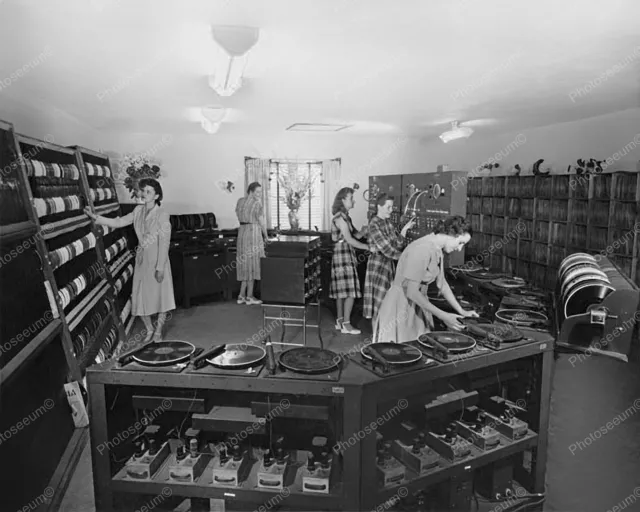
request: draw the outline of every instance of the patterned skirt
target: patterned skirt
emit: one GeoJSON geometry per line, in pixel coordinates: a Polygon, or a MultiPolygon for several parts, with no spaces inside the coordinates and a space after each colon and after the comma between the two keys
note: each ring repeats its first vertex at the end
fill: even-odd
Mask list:
{"type": "Polygon", "coordinates": [[[237,276],[237,281],[257,280],[261,280],[260,267],[260,258],[265,257],[264,244],[261,227],[256,224],[240,225],[237,241],[237,252],[236,256],[237,276]]]}
{"type": "Polygon", "coordinates": [[[330,298],[337,299],[352,298],[359,298],[362,296],[357,273],[357,263],[354,249],[347,242],[339,242],[334,245],[331,270],[330,298]]]}
{"type": "Polygon", "coordinates": [[[368,260],[364,291],[364,299],[363,316],[368,319],[376,318],[381,304],[394,279],[395,265],[394,260],[380,253],[375,253],[370,255],[368,260]]]}

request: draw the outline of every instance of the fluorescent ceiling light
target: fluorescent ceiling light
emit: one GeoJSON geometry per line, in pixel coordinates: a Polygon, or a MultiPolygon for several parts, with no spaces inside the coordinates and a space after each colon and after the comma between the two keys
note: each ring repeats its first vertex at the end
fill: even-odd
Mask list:
{"type": "Polygon", "coordinates": [[[259,37],[259,29],[251,27],[227,26],[212,26],[212,36],[217,45],[214,74],[209,77],[209,85],[219,95],[225,97],[233,95],[242,85],[243,74],[247,64],[250,50],[255,46],[259,37]]]}
{"type": "Polygon", "coordinates": [[[467,138],[471,136],[474,132],[473,128],[467,127],[459,127],[457,120],[452,123],[452,129],[441,134],[440,139],[445,143],[455,140],[463,138],[467,138]]]}
{"type": "Polygon", "coordinates": [[[288,127],[285,131],[302,131],[325,132],[335,132],[343,130],[350,127],[350,125],[324,124],[301,123],[297,123],[288,127]]]}

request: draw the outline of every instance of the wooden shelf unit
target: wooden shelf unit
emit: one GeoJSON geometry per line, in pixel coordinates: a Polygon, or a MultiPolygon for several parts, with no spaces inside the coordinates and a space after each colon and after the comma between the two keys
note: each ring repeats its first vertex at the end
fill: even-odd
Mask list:
{"type": "Polygon", "coordinates": [[[555,287],[557,268],[564,257],[574,252],[600,253],[610,258],[622,272],[636,283],[640,282],[640,272],[638,268],[638,232],[640,228],[640,181],[637,173],[617,171],[598,175],[502,176],[470,177],[468,183],[468,213],[474,229],[474,241],[467,253],[469,259],[482,260],[492,267],[530,280],[538,286],[555,287]]]}
{"type": "MultiPolygon", "coordinates": [[[[42,215],[45,200],[34,201],[34,195],[27,172],[28,159],[67,164],[73,163],[74,153],[47,142],[16,134],[12,123],[0,121],[0,160],[2,193],[0,223],[0,251],[2,255],[0,282],[2,293],[0,312],[0,334],[3,344],[0,356],[0,392],[3,396],[2,433],[19,426],[10,443],[0,443],[0,457],[4,460],[17,460],[23,470],[7,477],[6,486],[21,491],[7,494],[7,508],[22,508],[28,503],[41,503],[42,509],[57,510],[55,504],[61,500],[69,477],[63,474],[72,461],[66,454],[80,454],[87,441],[87,429],[75,429],[64,386],[67,382],[79,380],[82,375],[73,351],[47,242],[72,231],[68,228],[76,222],[60,222],[60,216],[42,215]],[[42,490],[46,487],[54,492],[42,504],[42,490]],[[40,220],[48,219],[60,223],[52,229],[40,220]],[[23,479],[24,468],[29,468],[29,479],[23,479]],[[29,414],[36,417],[27,421],[29,414]]],[[[39,183],[44,186],[62,185],[56,178],[46,178],[39,183]]],[[[56,199],[54,209],[65,202],[56,199]]],[[[49,169],[53,175],[62,168],[49,169]]],[[[90,255],[91,249],[82,252],[90,255]]]]}
{"type": "MultiPolygon", "coordinates": [[[[130,307],[126,308],[127,302],[131,300],[132,275],[126,284],[119,292],[116,288],[115,283],[117,279],[129,266],[134,264],[135,259],[128,259],[127,263],[117,265],[112,269],[117,262],[135,249],[135,238],[132,227],[109,229],[98,225],[91,221],[92,228],[97,238],[98,257],[106,269],[105,277],[113,293],[114,305],[111,312],[114,317],[114,323],[117,327],[119,340],[125,340],[129,331],[126,326],[131,320],[130,307]],[[113,256],[106,251],[120,239],[124,239],[124,245],[113,256]],[[128,309],[128,314],[124,315],[125,309],[128,309]]],[[[104,154],[79,146],[73,146],[79,167],[84,171],[83,176],[87,189],[110,189],[113,195],[113,200],[94,200],[94,196],[88,195],[88,206],[95,214],[112,218],[124,216],[118,201],[110,158],[104,154]]],[[[112,349],[112,353],[117,353],[121,345],[117,343],[112,349]]]]}

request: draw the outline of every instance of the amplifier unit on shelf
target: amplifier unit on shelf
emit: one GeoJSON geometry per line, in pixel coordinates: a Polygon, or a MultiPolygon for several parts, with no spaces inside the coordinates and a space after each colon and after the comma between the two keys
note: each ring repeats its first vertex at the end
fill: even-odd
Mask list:
{"type": "Polygon", "coordinates": [[[581,253],[575,253],[564,259],[559,268],[556,292],[556,311],[559,329],[558,345],[570,347],[583,352],[609,356],[627,362],[636,325],[638,307],[640,300],[640,291],[608,258],[581,253]]]}

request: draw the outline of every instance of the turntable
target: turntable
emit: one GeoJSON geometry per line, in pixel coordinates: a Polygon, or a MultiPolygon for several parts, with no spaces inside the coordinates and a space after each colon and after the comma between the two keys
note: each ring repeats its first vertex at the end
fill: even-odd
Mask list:
{"type": "Polygon", "coordinates": [[[433,332],[420,335],[417,341],[422,348],[426,349],[431,356],[438,361],[444,363],[452,361],[454,357],[459,357],[464,354],[469,354],[475,349],[477,344],[475,340],[471,337],[461,333],[443,331],[441,332],[433,332]]]}
{"type": "Polygon", "coordinates": [[[459,272],[466,273],[475,273],[481,271],[486,271],[487,269],[479,265],[472,262],[472,264],[467,264],[460,266],[452,267],[451,272],[455,273],[459,272]]]}
{"type": "Polygon", "coordinates": [[[428,357],[417,347],[412,343],[375,343],[364,346],[360,352],[360,356],[350,356],[353,361],[371,371],[381,377],[386,377],[426,368],[436,364],[434,360],[428,357]]]}
{"type": "Polygon", "coordinates": [[[542,311],[546,308],[545,304],[537,297],[533,295],[510,295],[505,296],[502,300],[501,304],[501,308],[506,309],[536,310],[542,311]]]}
{"type": "Polygon", "coordinates": [[[474,337],[480,343],[494,350],[498,350],[532,342],[533,340],[525,337],[523,333],[512,324],[506,324],[494,323],[489,320],[480,318],[466,318],[461,320],[467,329],[467,333],[474,337]]]}
{"type": "MultiPolygon", "coordinates": [[[[427,296],[430,302],[435,306],[444,311],[454,313],[458,313],[455,310],[444,297],[432,295],[428,294],[427,296]]],[[[466,300],[461,297],[457,296],[456,298],[461,307],[466,310],[476,310],[481,309],[481,306],[472,303],[466,300]]]]}
{"type": "Polygon", "coordinates": [[[497,273],[485,270],[479,270],[474,272],[469,276],[476,279],[486,281],[491,281],[503,278],[506,276],[502,273],[497,273]]]}
{"type": "Polygon", "coordinates": [[[521,295],[526,297],[532,300],[536,300],[544,302],[549,300],[549,293],[536,289],[528,285],[526,286],[509,290],[508,295],[511,296],[521,295]]]}
{"type": "Polygon", "coordinates": [[[266,356],[266,352],[262,347],[251,345],[245,345],[231,344],[229,345],[224,345],[224,351],[219,354],[211,355],[206,358],[206,362],[219,368],[226,369],[241,369],[256,366],[263,361],[266,356]]]}
{"type": "Polygon", "coordinates": [[[202,348],[197,348],[192,344],[188,342],[179,340],[167,340],[158,342],[153,341],[124,354],[117,359],[118,364],[114,366],[114,370],[132,371],[150,371],[179,373],[187,367],[190,360],[196,357],[202,352],[202,348]]]}
{"type": "Polygon", "coordinates": [[[131,356],[133,360],[142,365],[147,366],[170,366],[184,362],[190,358],[194,353],[196,349],[191,343],[180,341],[165,341],[161,342],[153,342],[147,345],[131,356]]]}
{"type": "Polygon", "coordinates": [[[520,288],[526,285],[523,279],[517,278],[500,278],[491,281],[491,284],[500,288],[520,288]]]}
{"type": "Polygon", "coordinates": [[[339,381],[344,363],[344,358],[333,352],[325,349],[314,347],[298,347],[286,350],[278,354],[274,354],[270,343],[268,343],[268,357],[269,361],[268,372],[264,375],[270,378],[314,380],[324,380],[339,381]]]}
{"type": "Polygon", "coordinates": [[[502,322],[515,325],[516,327],[547,328],[549,319],[545,314],[535,311],[520,309],[499,309],[495,315],[496,319],[502,322]]]}
{"type": "Polygon", "coordinates": [[[314,347],[299,347],[283,351],[279,356],[278,361],[280,366],[284,369],[295,373],[302,374],[313,375],[330,373],[338,369],[340,361],[338,355],[331,351],[314,347]]]}
{"type": "Polygon", "coordinates": [[[264,366],[266,357],[266,352],[262,347],[248,344],[225,344],[212,347],[206,352],[194,359],[192,373],[203,373],[215,375],[238,375],[256,377],[260,372],[264,366]]]}

